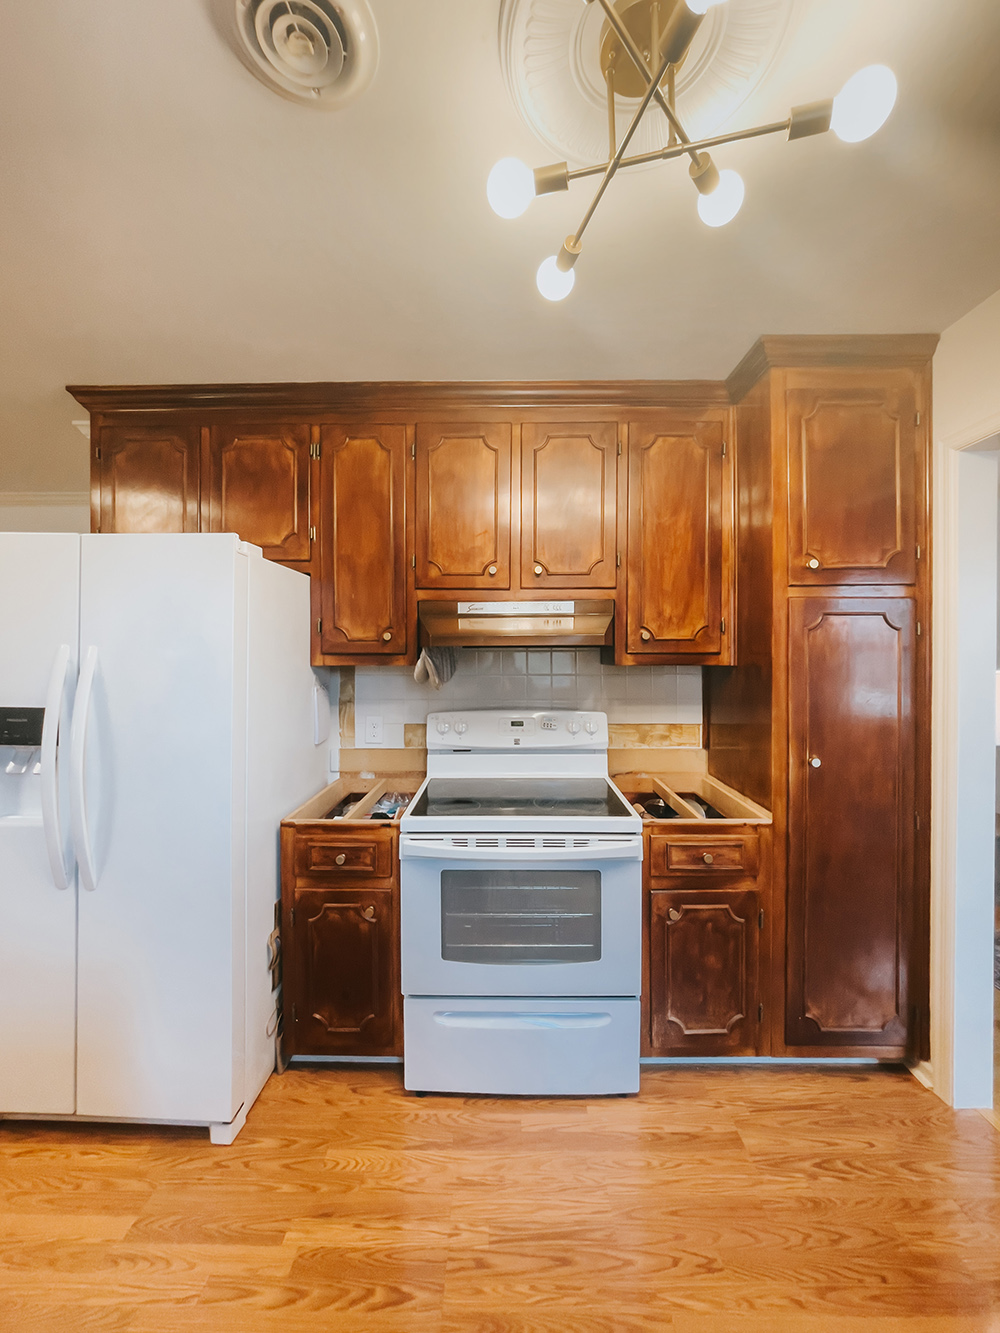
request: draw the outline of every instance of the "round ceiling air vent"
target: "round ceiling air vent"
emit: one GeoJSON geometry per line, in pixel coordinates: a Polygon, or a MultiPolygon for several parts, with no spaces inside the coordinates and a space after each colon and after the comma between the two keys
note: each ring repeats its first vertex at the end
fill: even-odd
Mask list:
{"type": "Polygon", "coordinates": [[[366,0],[236,0],[237,33],[253,73],[272,89],[293,100],[326,107],[341,107],[358,96],[374,78],[378,57],[377,32],[374,17],[366,0]]]}

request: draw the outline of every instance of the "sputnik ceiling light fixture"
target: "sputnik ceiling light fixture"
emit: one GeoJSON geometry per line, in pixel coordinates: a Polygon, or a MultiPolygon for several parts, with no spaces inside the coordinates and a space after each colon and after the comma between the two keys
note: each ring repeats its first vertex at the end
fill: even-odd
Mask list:
{"type": "Polygon", "coordinates": [[[896,101],[897,81],[885,65],[866,66],[847,81],[835,98],[794,107],[785,120],[693,141],[686,132],[675,107],[675,77],[708,10],[726,0],[617,0],[583,0],[598,4],[607,16],[601,39],[600,62],[607,90],[609,157],[606,162],[570,170],[565,161],[533,170],[516,158],[502,158],[490,171],[486,191],[493,210],[504,219],[521,216],[535,196],[568,189],[572,180],[601,176],[596,192],[575,233],[567,237],[558,253],[544,260],[537,271],[537,290],[550,301],[562,300],[572,289],[583,236],[617,169],[690,156],[689,174],[698,194],[698,212],[703,222],[712,227],[724,226],[738,214],[744,199],[743,179],[733,170],[717,168],[708,150],[725,144],[785,131],[789,141],[833,130],[844,142],[859,142],[873,135],[887,119],[896,101]],[[667,147],[627,157],[627,150],[640,122],[653,100],[669,122],[667,147]],[[641,99],[620,142],[616,142],[616,95],[641,99]]]}

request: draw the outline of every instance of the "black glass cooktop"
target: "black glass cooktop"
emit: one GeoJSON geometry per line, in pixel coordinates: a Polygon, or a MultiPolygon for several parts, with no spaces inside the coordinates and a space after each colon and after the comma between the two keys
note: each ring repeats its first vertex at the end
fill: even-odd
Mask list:
{"type": "Polygon", "coordinates": [[[408,811],[408,817],[436,817],[455,818],[564,816],[573,818],[630,817],[634,813],[618,796],[604,779],[466,779],[442,778],[431,779],[424,793],[408,811]]]}

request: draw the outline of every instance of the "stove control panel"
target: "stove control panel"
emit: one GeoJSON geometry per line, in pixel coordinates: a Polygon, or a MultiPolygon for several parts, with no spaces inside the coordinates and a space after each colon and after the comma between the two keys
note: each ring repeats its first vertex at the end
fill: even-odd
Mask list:
{"type": "Polygon", "coordinates": [[[524,749],[581,750],[600,751],[608,748],[608,725],[605,713],[573,710],[478,710],[429,714],[427,718],[427,749],[451,751],[524,749]]]}

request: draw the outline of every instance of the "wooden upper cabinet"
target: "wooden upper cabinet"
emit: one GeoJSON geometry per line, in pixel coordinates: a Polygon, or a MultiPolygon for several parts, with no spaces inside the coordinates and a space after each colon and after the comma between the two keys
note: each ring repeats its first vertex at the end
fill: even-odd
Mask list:
{"type": "Polygon", "coordinates": [[[574,423],[529,423],[522,426],[521,465],[521,587],[526,588],[615,588],[617,580],[617,519],[618,427],[616,422],[574,423]]]}
{"type": "Polygon", "coordinates": [[[791,598],[789,606],[789,828],[786,1041],[793,1045],[890,1047],[902,1052],[908,1029],[908,968],[913,915],[915,723],[913,696],[915,614],[912,599],[817,596],[791,598]]]}
{"type": "Polygon", "coordinates": [[[238,533],[241,538],[261,547],[266,557],[285,562],[307,562],[311,557],[310,426],[304,425],[267,424],[212,426],[208,433],[208,444],[203,466],[202,493],[202,531],[238,533]]]}
{"type": "Polygon", "coordinates": [[[199,531],[200,432],[198,426],[172,421],[160,424],[145,419],[135,423],[118,422],[97,427],[93,447],[92,496],[92,530],[107,533],[172,533],[199,531]]]}
{"type": "Polygon", "coordinates": [[[353,426],[324,426],[321,437],[321,532],[320,649],[323,654],[335,655],[356,653],[398,655],[407,651],[404,504],[404,481],[407,450],[404,425],[364,424],[353,426]]]}
{"type": "Polygon", "coordinates": [[[666,418],[656,424],[632,422],[629,429],[628,569],[626,601],[626,653],[717,655],[723,647],[723,480],[724,418],[699,419],[666,418]]]}
{"type": "Polygon", "coordinates": [[[510,588],[511,458],[512,426],[508,423],[418,424],[415,432],[415,558],[417,588],[510,588]]]}
{"type": "Polygon", "coordinates": [[[915,376],[907,370],[874,372],[848,371],[788,372],[786,405],[788,446],[789,557],[788,576],[790,584],[911,584],[916,579],[917,509],[919,457],[915,376]]]}

